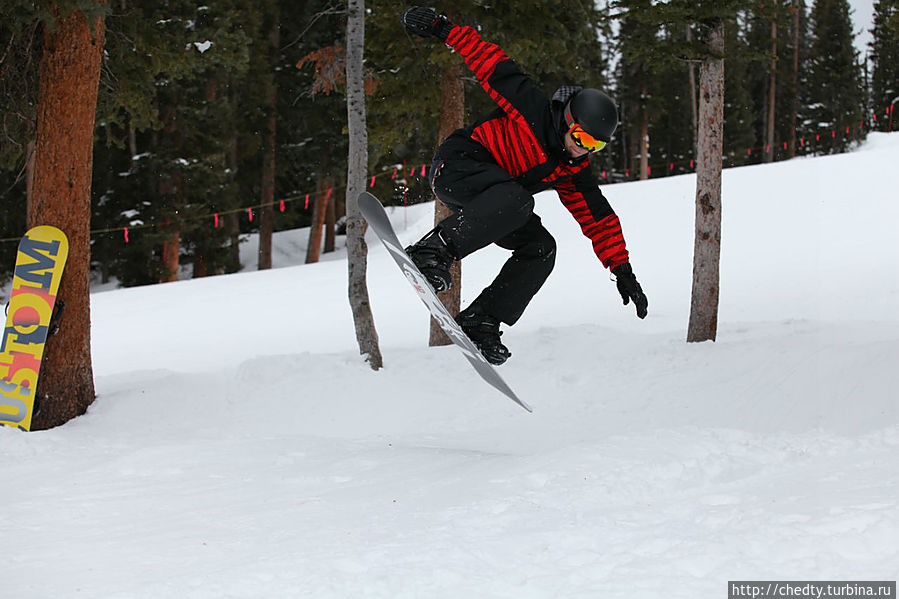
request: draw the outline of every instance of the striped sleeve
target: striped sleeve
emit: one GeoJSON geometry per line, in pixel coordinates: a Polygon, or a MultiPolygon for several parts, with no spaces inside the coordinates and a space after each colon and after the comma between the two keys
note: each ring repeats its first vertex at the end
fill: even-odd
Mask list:
{"type": "Polygon", "coordinates": [[[558,193],[563,204],[579,224],[584,235],[591,240],[594,252],[605,267],[610,269],[630,261],[620,221],[597,186],[593,189],[583,191],[571,179],[557,184],[554,187],[558,193]]]}
{"type": "Polygon", "coordinates": [[[472,70],[481,86],[496,103],[512,118],[532,125],[540,120],[548,106],[548,100],[527,75],[520,70],[514,61],[497,45],[484,41],[474,28],[466,26],[454,26],[447,38],[446,43],[462,57],[468,67],[472,70]]]}
{"type": "Polygon", "coordinates": [[[475,74],[479,82],[484,82],[488,80],[497,64],[501,61],[509,58],[499,47],[494,44],[483,41],[473,28],[457,26],[453,28],[447,38],[446,43],[462,56],[467,65],[475,74]]]}

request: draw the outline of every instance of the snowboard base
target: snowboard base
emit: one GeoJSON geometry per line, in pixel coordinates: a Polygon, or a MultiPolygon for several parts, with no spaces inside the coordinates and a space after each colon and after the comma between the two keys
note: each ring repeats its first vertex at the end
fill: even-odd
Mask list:
{"type": "Polygon", "coordinates": [[[359,207],[362,214],[411,284],[433,317],[450,339],[461,351],[478,374],[488,383],[526,410],[532,412],[531,408],[517,396],[480,352],[476,346],[462,330],[453,317],[439,299],[436,293],[423,275],[405,252],[394,231],[384,207],[376,197],[366,191],[359,195],[359,207]]]}

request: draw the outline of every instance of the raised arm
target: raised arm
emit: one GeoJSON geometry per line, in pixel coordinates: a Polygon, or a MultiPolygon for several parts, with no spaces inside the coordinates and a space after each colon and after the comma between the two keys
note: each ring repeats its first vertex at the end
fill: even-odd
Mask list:
{"type": "Polygon", "coordinates": [[[515,118],[524,118],[531,126],[535,125],[548,105],[548,100],[527,75],[522,72],[514,61],[506,55],[500,47],[483,40],[473,27],[453,25],[445,16],[437,14],[432,8],[414,7],[407,10],[403,17],[403,22],[409,30],[424,37],[437,37],[458,53],[473,72],[480,84],[490,96],[506,113],[515,118]]]}

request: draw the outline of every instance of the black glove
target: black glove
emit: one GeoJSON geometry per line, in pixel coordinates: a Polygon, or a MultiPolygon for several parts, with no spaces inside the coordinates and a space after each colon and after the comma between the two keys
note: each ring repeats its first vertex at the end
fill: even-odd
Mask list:
{"type": "Polygon", "coordinates": [[[623,300],[623,304],[627,305],[632,299],[636,308],[637,316],[642,319],[646,317],[647,313],[648,301],[642,289],[635,276],[629,263],[625,263],[617,266],[611,270],[616,279],[617,288],[623,300]]]}
{"type": "Polygon", "coordinates": [[[403,15],[402,20],[407,29],[416,34],[423,37],[435,37],[445,42],[454,25],[444,16],[436,13],[435,9],[424,7],[416,7],[408,8],[403,15]]]}

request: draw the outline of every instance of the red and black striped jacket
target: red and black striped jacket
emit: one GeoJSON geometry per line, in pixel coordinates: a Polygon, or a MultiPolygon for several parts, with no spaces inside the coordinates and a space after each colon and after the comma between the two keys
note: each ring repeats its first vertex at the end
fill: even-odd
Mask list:
{"type": "Polygon", "coordinates": [[[578,222],[583,232],[592,242],[594,251],[604,266],[610,269],[629,260],[619,219],[601,192],[589,166],[589,157],[571,158],[564,146],[562,126],[562,110],[569,97],[580,88],[564,88],[550,100],[498,46],[484,41],[472,27],[455,26],[445,42],[461,55],[482,86],[499,106],[497,110],[468,128],[455,131],[441,145],[437,153],[437,159],[449,160],[462,157],[496,163],[532,194],[552,188],[557,191],[562,202],[578,222]]]}

